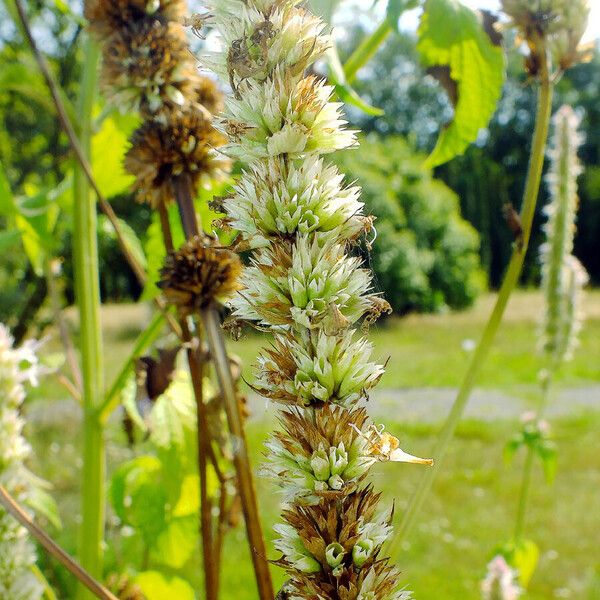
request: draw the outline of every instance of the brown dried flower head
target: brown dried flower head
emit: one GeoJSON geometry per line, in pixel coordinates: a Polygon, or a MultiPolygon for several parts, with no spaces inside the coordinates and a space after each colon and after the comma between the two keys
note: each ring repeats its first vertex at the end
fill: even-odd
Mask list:
{"type": "Polygon", "coordinates": [[[297,533],[299,539],[294,542],[295,547],[301,547],[314,562],[311,568],[306,568],[308,563],[294,555],[293,548],[291,554],[285,554],[290,549],[282,544],[284,555],[278,562],[291,575],[293,592],[302,598],[313,600],[324,598],[335,598],[341,600],[354,600],[365,598],[377,600],[399,597],[394,595],[398,588],[399,572],[385,560],[378,557],[389,525],[378,518],[376,510],[380,495],[373,492],[370,487],[349,494],[332,501],[310,506],[296,506],[283,512],[284,521],[297,533]]]}
{"type": "Polygon", "coordinates": [[[122,574],[112,573],[107,580],[107,586],[111,592],[119,598],[119,600],[146,600],[146,597],[139,586],[131,580],[127,574],[122,574]]]}
{"type": "Polygon", "coordinates": [[[117,31],[129,28],[134,24],[145,20],[176,21],[182,21],[186,8],[185,2],[181,0],[91,0],[86,3],[84,13],[89,22],[89,29],[98,39],[103,40],[117,31]]]}
{"type": "Polygon", "coordinates": [[[131,23],[128,28],[117,31],[106,41],[102,73],[102,84],[106,94],[116,106],[123,110],[138,110],[144,118],[155,118],[167,111],[180,108],[195,98],[195,89],[198,76],[187,47],[185,32],[179,23],[162,23],[158,20],[144,20],[139,22],[131,23]]]}
{"type": "Polygon", "coordinates": [[[196,310],[207,307],[214,301],[226,298],[239,289],[238,279],[242,268],[241,262],[238,255],[227,249],[214,247],[204,244],[206,240],[198,235],[184,244],[179,250],[168,255],[164,266],[161,271],[161,279],[158,285],[163,291],[168,302],[178,307],[183,314],[189,314],[196,310]]]}
{"type": "Polygon", "coordinates": [[[154,207],[170,202],[173,198],[173,179],[183,174],[187,175],[196,191],[202,176],[213,178],[220,176],[229,163],[216,153],[214,149],[224,144],[224,137],[213,128],[206,112],[197,105],[193,105],[183,110],[172,114],[168,122],[147,121],[132,134],[131,141],[132,145],[125,158],[125,169],[137,178],[134,186],[139,202],[147,202],[154,207]]]}

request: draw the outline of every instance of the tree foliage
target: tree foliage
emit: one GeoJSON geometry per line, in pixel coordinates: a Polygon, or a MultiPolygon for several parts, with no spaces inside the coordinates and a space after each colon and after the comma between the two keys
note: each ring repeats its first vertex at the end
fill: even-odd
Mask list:
{"type": "Polygon", "coordinates": [[[469,306],[482,288],[484,278],[479,266],[478,248],[479,240],[477,233],[460,215],[458,198],[445,184],[432,178],[431,170],[423,165],[424,155],[415,152],[407,142],[398,137],[379,138],[364,139],[359,149],[345,153],[342,159],[343,167],[363,188],[363,197],[368,209],[377,219],[375,223],[377,235],[371,254],[377,287],[384,292],[396,312],[403,313],[412,310],[433,311],[448,307],[458,309],[469,306]]]}

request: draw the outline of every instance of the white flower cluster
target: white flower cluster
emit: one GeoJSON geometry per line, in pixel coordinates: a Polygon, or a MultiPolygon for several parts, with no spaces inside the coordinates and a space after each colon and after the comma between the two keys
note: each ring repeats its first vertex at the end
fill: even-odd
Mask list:
{"type": "MultiPolygon", "coordinates": [[[[26,501],[31,487],[32,478],[24,465],[32,450],[22,434],[24,423],[20,413],[20,408],[25,398],[24,382],[36,385],[38,373],[35,342],[27,342],[19,348],[13,348],[13,339],[7,327],[0,323],[0,482],[15,499],[21,504],[26,501]]],[[[0,508],[0,597],[4,600],[35,600],[42,597],[43,588],[31,569],[36,563],[35,549],[26,531],[13,517],[0,508]]]]}
{"type": "Polygon", "coordinates": [[[517,582],[517,572],[509,566],[503,556],[498,555],[493,558],[488,565],[487,570],[487,574],[481,585],[482,596],[483,600],[517,600],[521,596],[523,591],[517,582]]]}
{"type": "Polygon", "coordinates": [[[581,322],[579,305],[581,288],[587,283],[587,274],[577,259],[572,255],[576,213],[578,204],[577,189],[577,179],[582,170],[577,155],[578,149],[582,142],[582,137],[578,130],[580,120],[570,107],[563,105],[554,118],[555,131],[551,151],[551,169],[547,177],[552,201],[544,208],[548,219],[544,228],[547,240],[541,248],[542,270],[542,287],[544,292],[546,308],[541,329],[541,346],[549,362],[549,368],[557,368],[563,360],[569,359],[576,344],[576,338],[581,322]]]}
{"type": "Polygon", "coordinates": [[[256,250],[242,278],[242,289],[231,302],[234,317],[275,334],[273,344],[260,355],[255,389],[263,395],[288,407],[281,415],[282,431],[276,432],[267,445],[268,463],[264,470],[276,479],[290,505],[277,529],[281,537],[274,545],[285,555],[280,562],[291,574],[291,597],[329,597],[327,576],[333,575],[349,594],[362,600],[398,600],[409,597],[398,587],[398,571],[376,556],[391,531],[388,521],[373,521],[373,509],[380,496],[359,485],[372,463],[381,460],[424,462],[401,451],[397,439],[370,424],[364,410],[355,406],[382,377],[384,368],[370,360],[371,344],[355,336],[352,328],[362,319],[367,325],[383,312],[390,312],[389,304],[371,292],[371,275],[358,258],[347,254],[355,240],[371,229],[372,219],[363,216],[358,187],[345,185],[339,170],[323,161],[323,155],[356,145],[355,131],[346,130],[339,103],[331,100],[333,88],[313,75],[304,75],[307,69],[330,45],[321,21],[309,12],[301,0],[209,0],[207,7],[221,38],[222,50],[208,57],[204,63],[228,78],[233,94],[227,101],[218,126],[230,138],[225,153],[248,162],[231,196],[223,202],[229,224],[240,232],[243,245],[256,250]],[[336,516],[349,539],[334,539],[320,527],[322,513],[333,515],[341,500],[353,508],[336,516]]]}

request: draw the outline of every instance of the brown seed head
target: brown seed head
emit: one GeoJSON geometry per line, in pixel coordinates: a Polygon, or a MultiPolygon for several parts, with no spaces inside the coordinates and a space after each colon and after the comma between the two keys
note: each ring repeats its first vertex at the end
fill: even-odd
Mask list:
{"type": "Polygon", "coordinates": [[[163,22],[172,21],[181,21],[186,10],[186,6],[184,0],[91,0],[86,3],[84,13],[89,22],[89,30],[100,40],[104,40],[117,31],[126,29],[137,23],[146,20],[159,20],[163,22]]]}
{"type": "Polygon", "coordinates": [[[146,19],[142,21],[130,23],[128,28],[115,31],[105,44],[102,74],[102,84],[107,96],[111,98],[113,103],[121,108],[137,110],[146,118],[154,118],[174,109],[179,109],[188,102],[194,102],[198,75],[188,50],[184,29],[179,23],[170,22],[165,24],[157,20],[146,19]]]}
{"type": "Polygon", "coordinates": [[[277,563],[285,568],[292,578],[291,584],[299,597],[315,600],[322,598],[338,598],[342,600],[357,600],[366,578],[373,571],[375,583],[372,598],[376,600],[383,600],[391,596],[398,586],[399,572],[393,567],[389,566],[387,559],[378,558],[381,547],[375,548],[372,554],[359,569],[352,564],[352,552],[354,545],[360,540],[360,528],[366,523],[373,521],[380,496],[367,487],[341,498],[330,500],[324,499],[319,505],[307,506],[296,506],[283,512],[284,520],[297,531],[305,548],[323,566],[319,572],[307,574],[296,569],[283,558],[277,563]],[[326,553],[327,546],[334,543],[340,544],[344,550],[344,557],[337,573],[327,564],[326,553]]]}
{"type": "Polygon", "coordinates": [[[178,307],[183,314],[189,314],[193,311],[207,307],[215,300],[219,300],[229,296],[239,288],[238,280],[242,267],[239,257],[229,250],[205,245],[203,239],[198,236],[188,241],[177,251],[169,254],[161,271],[161,279],[158,285],[162,288],[168,302],[178,307]]]}
{"type": "Polygon", "coordinates": [[[107,580],[107,586],[111,592],[119,598],[119,600],[146,600],[146,598],[139,586],[131,580],[127,574],[120,574],[112,573],[107,580]]]}
{"type": "Polygon", "coordinates": [[[173,197],[172,183],[174,178],[183,174],[188,175],[196,191],[202,176],[213,178],[220,176],[228,166],[228,162],[220,157],[214,149],[224,144],[225,138],[213,128],[206,112],[195,104],[179,112],[173,113],[167,123],[147,121],[132,134],[131,146],[125,158],[125,169],[137,178],[134,186],[139,202],[148,202],[154,207],[171,201],[173,197]]]}

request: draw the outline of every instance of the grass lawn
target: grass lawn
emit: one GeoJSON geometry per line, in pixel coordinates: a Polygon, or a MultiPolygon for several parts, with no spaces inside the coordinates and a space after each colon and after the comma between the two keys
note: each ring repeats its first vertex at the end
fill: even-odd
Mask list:
{"type": "MultiPolygon", "coordinates": [[[[502,450],[517,424],[508,420],[489,423],[470,421],[462,423],[436,484],[407,546],[397,558],[408,586],[420,600],[477,600],[479,582],[494,548],[511,537],[521,472],[521,455],[509,466],[502,461],[502,450]]],[[[590,591],[595,573],[600,575],[600,456],[597,433],[600,426],[600,397],[597,412],[558,418],[553,425],[559,449],[558,477],[552,488],[546,485],[536,470],[526,534],[540,546],[541,558],[528,597],[535,600],[557,598],[600,599],[600,593],[590,591]]],[[[378,357],[391,357],[382,388],[457,386],[466,368],[469,354],[463,349],[463,340],[478,338],[494,299],[486,295],[472,311],[459,314],[412,316],[402,320],[392,319],[373,328],[371,335],[378,357]]],[[[35,395],[39,402],[47,402],[48,419],[30,424],[29,432],[36,454],[35,470],[54,483],[65,527],[57,536],[72,551],[78,506],[77,493],[78,457],[77,414],[56,414],[51,399],[66,397],[63,389],[49,381],[35,395]]],[[[507,390],[525,384],[535,384],[538,365],[535,350],[535,324],[541,303],[538,293],[519,292],[509,307],[505,324],[478,384],[482,387],[507,390]]],[[[562,386],[582,386],[600,383],[600,292],[588,292],[584,309],[588,317],[575,358],[562,372],[558,380],[562,386]]],[[[148,316],[142,307],[108,306],[103,311],[107,381],[111,381],[148,316]]],[[[226,539],[222,597],[226,600],[255,600],[256,596],[243,528],[230,533],[226,539]]],[[[396,515],[401,513],[423,469],[412,465],[386,464],[377,469],[374,476],[388,503],[396,497],[396,515]]],[[[401,432],[403,447],[416,454],[427,455],[435,442],[439,424],[410,424],[386,423],[395,432],[401,432]]],[[[272,484],[260,479],[259,492],[264,525],[268,535],[279,514],[279,499],[272,484]]],[[[259,465],[262,443],[274,424],[261,417],[248,422],[248,434],[255,464],[259,465]]],[[[113,467],[131,455],[117,426],[109,431],[109,466],[113,467]]],[[[265,340],[253,333],[230,346],[249,366],[265,340]]],[[[109,562],[118,559],[119,548],[109,548],[109,562]]],[[[69,578],[53,568],[54,576],[65,582],[69,578]]],[[[137,566],[138,557],[127,554],[126,560],[137,566]]],[[[277,582],[283,581],[280,571],[273,570],[277,582]]]]}

